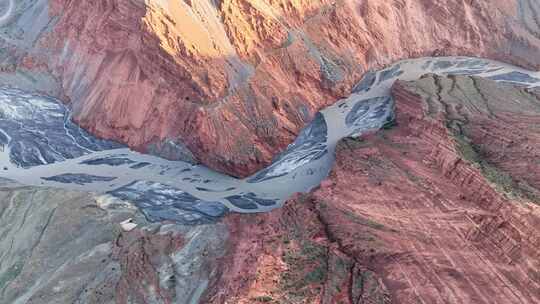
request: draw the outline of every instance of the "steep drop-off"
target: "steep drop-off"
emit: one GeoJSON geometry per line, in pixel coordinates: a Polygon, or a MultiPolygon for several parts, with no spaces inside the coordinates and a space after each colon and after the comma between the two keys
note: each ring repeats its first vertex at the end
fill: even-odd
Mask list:
{"type": "Polygon", "coordinates": [[[536,303],[540,302],[539,247],[540,202],[538,172],[540,101],[534,92],[478,78],[455,76],[443,77],[427,75],[416,82],[397,82],[392,91],[396,101],[397,122],[393,128],[362,139],[345,139],[338,145],[336,166],[328,179],[313,193],[292,200],[283,208],[255,218],[233,215],[227,219],[234,238],[219,288],[209,297],[215,304],[231,298],[233,303],[536,303]],[[525,161],[529,170],[522,169],[525,161]]]}
{"type": "Polygon", "coordinates": [[[282,208],[260,214],[229,214],[219,221],[202,225],[183,225],[169,222],[149,223],[137,209],[125,202],[107,196],[39,187],[25,187],[0,179],[0,302],[13,303],[250,303],[453,303],[538,303],[540,299],[540,232],[539,165],[538,161],[540,113],[539,92],[473,77],[424,75],[420,80],[409,82],[398,81],[392,89],[396,104],[396,124],[389,129],[358,139],[344,139],[336,149],[336,167],[318,189],[292,199],[282,208]],[[119,224],[129,218],[134,218],[135,227],[119,224]]]}
{"type": "Polygon", "coordinates": [[[1,33],[0,80],[16,86],[44,91],[62,97],[74,109],[74,120],[98,136],[121,141],[138,150],[155,153],[170,158],[179,158],[202,162],[213,169],[239,176],[246,176],[270,162],[271,158],[293,140],[299,129],[312,119],[315,111],[348,94],[352,85],[368,70],[388,64],[398,59],[427,55],[470,55],[496,59],[536,69],[540,68],[540,33],[538,27],[539,3],[531,0],[491,1],[424,0],[367,1],[349,0],[271,0],[182,1],[178,0],[114,1],[17,0],[14,12],[3,17],[1,33]]]}

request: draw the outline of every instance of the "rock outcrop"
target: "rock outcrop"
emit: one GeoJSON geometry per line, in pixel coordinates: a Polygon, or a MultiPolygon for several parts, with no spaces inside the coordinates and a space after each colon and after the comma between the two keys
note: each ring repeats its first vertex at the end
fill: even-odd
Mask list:
{"type": "Polygon", "coordinates": [[[273,156],[291,142],[301,127],[311,120],[317,110],[348,94],[352,85],[367,71],[404,58],[431,55],[469,55],[496,59],[535,69],[540,68],[540,32],[538,24],[540,5],[532,0],[463,1],[451,0],[394,1],[320,0],[228,0],[224,1],[138,0],[104,1],[25,0],[9,2],[16,7],[2,18],[0,80],[16,86],[44,91],[62,97],[73,109],[75,122],[99,136],[124,142],[133,148],[166,156],[200,161],[213,169],[239,176],[245,176],[268,164],[273,156]]]}
{"type": "Polygon", "coordinates": [[[20,186],[3,180],[0,186],[0,302],[5,303],[291,303],[536,303],[540,301],[540,241],[539,150],[540,101],[537,92],[474,77],[426,75],[415,82],[396,82],[393,89],[397,118],[395,127],[358,139],[342,139],[336,150],[336,167],[319,188],[308,194],[298,195],[281,208],[262,214],[228,214],[219,222],[195,226],[146,222],[140,212],[120,201],[85,193],[20,186]],[[139,226],[121,230],[119,223],[132,217],[139,226]]]}
{"type": "Polygon", "coordinates": [[[223,224],[217,223],[209,225],[189,226],[170,224],[150,224],[133,208],[95,198],[94,194],[23,186],[0,179],[0,303],[57,304],[72,303],[104,304],[113,303],[198,303],[206,287],[216,280],[219,258],[223,255],[227,231],[223,224]],[[121,229],[120,223],[131,216],[140,225],[132,229],[121,229]]]}
{"type": "Polygon", "coordinates": [[[534,92],[478,78],[458,76],[443,77],[428,74],[416,82],[397,82],[392,90],[396,103],[397,125],[391,129],[360,139],[345,139],[337,147],[337,164],[330,176],[317,190],[292,200],[283,208],[257,218],[233,215],[228,218],[235,239],[217,292],[209,295],[210,303],[223,303],[223,299],[231,299],[235,303],[536,303],[540,301],[540,279],[539,275],[540,247],[540,202],[538,176],[540,166],[538,162],[539,140],[540,100],[534,92]],[[528,163],[528,170],[523,169],[522,163],[528,163]]]}

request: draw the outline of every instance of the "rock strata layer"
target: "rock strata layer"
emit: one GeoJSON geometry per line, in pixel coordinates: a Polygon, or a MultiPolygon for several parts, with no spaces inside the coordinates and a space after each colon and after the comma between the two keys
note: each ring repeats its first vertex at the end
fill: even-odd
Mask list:
{"type": "Polygon", "coordinates": [[[259,214],[228,214],[220,222],[194,226],[147,222],[142,214],[123,202],[86,193],[21,186],[1,180],[0,188],[0,303],[7,303],[246,303],[355,303],[539,303],[540,295],[540,210],[538,164],[540,112],[538,92],[474,77],[426,75],[417,81],[396,83],[392,89],[396,105],[396,124],[392,128],[358,139],[342,139],[336,150],[336,166],[327,180],[313,192],[293,198],[282,208],[259,214]],[[131,217],[138,226],[122,229],[120,223],[131,217]]]}
{"type": "Polygon", "coordinates": [[[496,59],[535,69],[540,68],[540,32],[538,24],[540,5],[532,0],[461,1],[453,0],[362,1],[354,0],[283,0],[269,1],[253,0],[199,1],[163,0],[136,1],[132,0],[110,1],[23,0],[11,2],[16,6],[2,18],[0,80],[27,89],[37,89],[63,98],[74,111],[74,121],[99,136],[123,142],[135,149],[169,157],[199,161],[216,170],[239,176],[246,176],[269,164],[273,156],[291,142],[302,127],[313,118],[316,111],[340,98],[347,96],[353,86],[366,71],[384,66],[399,59],[432,55],[467,55],[496,59]]]}
{"type": "Polygon", "coordinates": [[[233,299],[233,303],[538,303],[540,299],[540,279],[538,271],[540,256],[540,202],[538,177],[540,144],[538,128],[540,120],[540,98],[533,92],[474,77],[426,75],[416,82],[397,82],[392,90],[396,103],[397,126],[361,139],[344,139],[337,147],[336,166],[330,176],[317,190],[289,201],[285,208],[254,218],[232,214],[228,219],[235,238],[220,286],[211,299],[213,303],[223,303],[224,299],[233,299]]]}

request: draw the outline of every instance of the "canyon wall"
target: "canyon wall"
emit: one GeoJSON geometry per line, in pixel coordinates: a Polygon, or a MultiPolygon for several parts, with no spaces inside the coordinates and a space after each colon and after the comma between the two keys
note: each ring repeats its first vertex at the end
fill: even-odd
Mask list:
{"type": "Polygon", "coordinates": [[[473,77],[425,75],[417,81],[396,83],[393,88],[397,118],[394,126],[362,138],[341,140],[336,151],[336,165],[329,177],[311,193],[295,196],[281,208],[262,214],[229,214],[217,222],[191,226],[168,222],[148,223],[139,211],[125,202],[94,194],[17,185],[0,179],[0,302],[17,303],[285,303],[538,303],[540,299],[540,233],[539,162],[540,92],[473,77]],[[137,226],[125,229],[120,223],[132,217],[137,226]]]}
{"type": "Polygon", "coordinates": [[[539,133],[540,101],[535,92],[477,78],[427,75],[418,81],[397,83],[393,89],[397,114],[396,127],[359,139],[345,139],[338,145],[336,155],[337,163],[329,178],[311,193],[293,199],[283,208],[255,218],[233,215],[227,219],[236,237],[219,287],[209,298],[212,303],[223,303],[224,299],[232,299],[234,303],[537,303],[540,299],[539,252],[540,195],[537,174],[540,170],[537,153],[540,149],[539,133]],[[526,161],[530,168],[523,171],[521,163],[526,161]],[[500,151],[508,151],[503,158],[500,151]]]}
{"type": "Polygon", "coordinates": [[[351,88],[366,71],[383,66],[402,58],[432,55],[468,55],[497,59],[533,69],[540,69],[540,32],[538,24],[539,4],[534,0],[490,1],[422,0],[365,1],[351,0],[327,0],[225,0],[221,1],[141,0],[72,1],[66,0],[24,0],[15,2],[15,10],[3,23],[0,39],[2,46],[0,80],[14,86],[43,91],[63,98],[73,109],[75,122],[99,136],[120,141],[137,150],[154,153],[170,158],[201,162],[214,169],[238,176],[245,176],[268,164],[274,155],[285,147],[320,108],[348,95],[351,88]]]}

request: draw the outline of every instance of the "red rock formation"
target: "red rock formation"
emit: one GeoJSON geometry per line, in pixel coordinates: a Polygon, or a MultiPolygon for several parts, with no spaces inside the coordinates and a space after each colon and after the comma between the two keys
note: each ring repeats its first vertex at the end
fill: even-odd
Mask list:
{"type": "Polygon", "coordinates": [[[0,180],[0,243],[0,302],[48,303],[56,301],[98,303],[306,303],[538,303],[540,299],[540,208],[537,154],[539,150],[540,100],[537,93],[476,78],[425,76],[416,82],[398,82],[392,91],[397,104],[397,127],[362,138],[343,140],[337,148],[337,164],[329,178],[312,193],[298,196],[279,209],[259,215],[231,214],[218,223],[194,226],[177,225],[169,223],[149,224],[131,208],[124,209],[120,203],[107,209],[90,194],[43,188],[25,187],[0,180]],[[139,226],[128,232],[120,232],[119,222],[136,215],[139,226]]]}
{"type": "Polygon", "coordinates": [[[228,297],[238,303],[270,302],[277,303],[538,303],[540,299],[540,277],[537,269],[540,265],[540,199],[537,195],[536,173],[540,171],[540,165],[532,159],[540,148],[536,135],[540,112],[540,100],[524,90],[476,78],[462,77],[440,77],[429,75],[416,82],[398,82],[393,90],[397,105],[397,127],[360,140],[346,139],[337,146],[337,166],[320,188],[306,196],[292,200],[282,209],[254,218],[236,215],[228,219],[235,238],[218,293],[211,298],[216,304],[228,297]],[[312,281],[313,270],[322,267],[318,280],[312,281]],[[493,145],[494,138],[515,144],[509,145],[493,145]],[[500,159],[501,148],[513,152],[500,159]],[[529,169],[526,173],[519,164],[528,161],[529,169]],[[305,250],[319,253],[308,259],[305,250]],[[296,278],[293,285],[287,284],[289,277],[296,278]],[[298,293],[293,292],[286,286],[295,286],[298,293]],[[521,181],[528,181],[528,186],[524,188],[521,181]],[[519,120],[522,114],[529,119],[519,120]],[[513,161],[517,166],[507,166],[513,161]]]}
{"type": "Polygon", "coordinates": [[[151,234],[145,231],[136,229],[131,232],[121,234],[116,241],[113,251],[113,258],[119,261],[121,268],[121,275],[117,283],[115,299],[116,303],[150,303],[156,301],[163,303],[173,303],[174,295],[174,289],[168,288],[159,280],[164,278],[159,272],[160,267],[171,260],[170,255],[180,250],[183,244],[181,235],[171,233],[162,235],[158,234],[151,234]]]}
{"type": "MultiPolygon", "coordinates": [[[[355,230],[355,235],[369,244],[372,237],[370,223],[359,218],[357,222],[350,222],[350,214],[335,210],[333,206],[315,203],[308,197],[300,196],[287,204],[284,208],[256,216],[234,215],[227,218],[227,224],[230,230],[229,252],[221,262],[222,275],[212,288],[207,291],[207,303],[237,303],[241,304],[254,303],[338,303],[385,303],[390,299],[389,294],[376,274],[359,263],[352,257],[345,253],[333,237],[323,216],[330,215],[335,220],[348,220],[351,229],[355,230]]],[[[365,258],[373,261],[377,258],[366,247],[365,258]]],[[[379,248],[379,244],[373,242],[373,246],[379,248]]]]}
{"type": "Polygon", "coordinates": [[[274,154],[285,147],[318,109],[344,96],[366,70],[383,66],[401,58],[429,55],[471,55],[497,59],[532,68],[539,68],[540,41],[535,17],[538,5],[531,0],[464,1],[450,0],[394,1],[322,0],[226,0],[214,5],[211,0],[191,1],[170,0],[156,1],[83,1],[49,0],[48,14],[54,21],[50,30],[38,31],[33,27],[25,32],[41,32],[35,44],[10,45],[11,40],[4,41],[10,49],[19,50],[18,67],[50,71],[60,83],[74,110],[76,119],[82,126],[103,137],[119,140],[138,150],[161,151],[168,140],[184,143],[200,161],[215,169],[243,177],[268,163],[274,154]]]}

